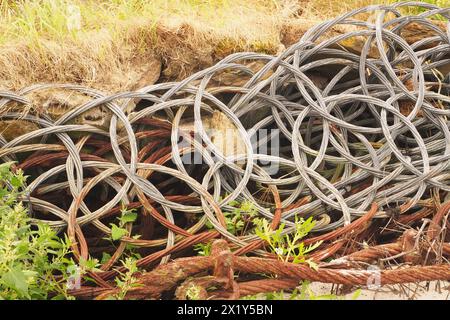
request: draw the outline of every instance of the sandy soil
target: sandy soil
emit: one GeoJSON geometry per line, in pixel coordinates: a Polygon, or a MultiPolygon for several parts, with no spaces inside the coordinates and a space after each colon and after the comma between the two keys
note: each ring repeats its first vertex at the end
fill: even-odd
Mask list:
{"type": "MultiPolygon", "coordinates": [[[[432,282],[424,282],[399,285],[385,286],[375,289],[362,288],[358,297],[357,300],[450,300],[450,282],[446,281],[434,281],[432,282]]],[[[332,284],[313,283],[310,286],[311,290],[317,295],[323,295],[332,293],[336,293],[336,286],[333,288],[332,284]]],[[[344,295],[346,299],[352,299],[355,292],[354,290],[344,295]]]]}

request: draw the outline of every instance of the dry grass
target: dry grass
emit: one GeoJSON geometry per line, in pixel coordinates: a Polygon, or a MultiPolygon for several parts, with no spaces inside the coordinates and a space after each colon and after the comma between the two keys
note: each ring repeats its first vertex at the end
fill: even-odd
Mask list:
{"type": "Polygon", "coordinates": [[[82,83],[113,91],[125,89],[132,81],[137,69],[152,55],[157,55],[165,59],[165,73],[168,78],[180,78],[198,68],[211,64],[215,60],[233,51],[242,50],[274,51],[279,42],[276,26],[279,18],[291,16],[289,6],[281,6],[275,1],[181,0],[164,1],[158,0],[95,1],[91,0],[35,0],[31,1],[3,1],[1,7],[0,36],[0,70],[1,86],[16,88],[35,82],[49,81],[82,83]]]}
{"type": "Polygon", "coordinates": [[[84,84],[108,91],[125,90],[134,84],[147,60],[155,56],[163,61],[163,75],[166,80],[180,79],[197,70],[208,66],[232,52],[250,50],[275,54],[283,43],[288,44],[298,38],[304,30],[314,24],[354,8],[382,1],[358,0],[324,0],[314,1],[292,0],[115,0],[106,1],[78,0],[0,0],[0,86],[15,89],[37,82],[67,82],[84,84]]]}

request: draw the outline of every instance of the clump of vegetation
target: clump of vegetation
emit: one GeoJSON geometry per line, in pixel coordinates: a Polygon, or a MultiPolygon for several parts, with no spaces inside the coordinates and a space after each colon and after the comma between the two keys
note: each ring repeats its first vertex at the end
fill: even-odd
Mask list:
{"type": "MultiPolygon", "coordinates": [[[[0,300],[31,299],[75,299],[68,293],[68,289],[75,289],[76,284],[80,284],[81,278],[85,280],[92,280],[84,274],[88,271],[96,271],[99,264],[97,259],[81,260],[78,266],[70,257],[70,243],[67,237],[61,239],[51,227],[43,222],[34,224],[26,209],[20,201],[26,190],[25,186],[26,178],[21,170],[11,171],[11,163],[0,164],[0,300]]],[[[119,276],[114,278],[119,292],[110,298],[119,300],[123,299],[130,289],[137,286],[134,275],[138,270],[136,256],[129,256],[121,261],[127,272],[119,272],[119,276]]],[[[124,227],[136,220],[137,214],[132,210],[123,209],[117,225],[113,225],[112,240],[117,240],[129,232],[124,227]]]]}
{"type": "Polygon", "coordinates": [[[195,245],[194,246],[194,250],[201,256],[210,256],[211,254],[212,242],[209,242],[205,244],[203,243],[199,243],[195,245]]]}
{"type": "Polygon", "coordinates": [[[61,240],[49,225],[42,223],[31,225],[31,220],[26,209],[19,199],[23,195],[26,178],[21,170],[12,173],[10,163],[0,164],[0,299],[69,299],[73,298],[67,293],[67,283],[73,272],[75,265],[73,261],[67,258],[70,248],[68,239],[61,240]]]}
{"type": "Polygon", "coordinates": [[[133,275],[138,271],[137,262],[136,258],[128,257],[126,259],[121,261],[123,265],[127,271],[123,272],[117,271],[119,272],[119,276],[115,278],[116,285],[119,290],[115,295],[108,298],[111,300],[124,300],[126,295],[130,289],[141,286],[138,282],[137,278],[133,275]]]}
{"type": "Polygon", "coordinates": [[[127,226],[131,226],[131,225],[137,218],[137,213],[135,209],[130,210],[123,206],[121,210],[121,215],[118,219],[118,224],[113,223],[109,224],[111,225],[111,237],[113,241],[115,241],[119,240],[124,236],[130,235],[130,233],[127,229],[127,226]]]}
{"type": "MultiPolygon", "coordinates": [[[[254,204],[247,200],[240,202],[235,200],[228,203],[228,205],[233,209],[229,210],[224,210],[223,213],[226,223],[227,231],[235,235],[242,235],[253,223],[253,221],[257,214],[257,210],[254,205],[254,204]]],[[[207,228],[211,229],[214,227],[208,220],[205,224],[207,228]]]]}
{"type": "MultiPolygon", "coordinates": [[[[311,217],[306,220],[295,218],[295,231],[291,234],[282,234],[286,227],[284,222],[275,230],[272,229],[268,220],[264,218],[257,217],[257,210],[252,202],[246,200],[239,202],[235,200],[227,204],[233,208],[223,212],[225,219],[227,230],[234,235],[241,235],[246,232],[249,228],[253,228],[256,235],[267,243],[271,251],[277,255],[279,259],[286,262],[290,261],[294,263],[306,263],[313,268],[317,268],[317,265],[311,260],[306,258],[307,254],[316,249],[323,242],[319,242],[306,246],[300,240],[304,238],[314,227],[316,223],[311,217]]],[[[194,250],[197,251],[198,255],[207,256],[211,254],[211,243],[201,243],[194,246],[194,250]]],[[[214,228],[208,220],[205,224],[209,229],[214,228]]]]}
{"type": "Polygon", "coordinates": [[[272,229],[269,223],[266,219],[258,219],[254,222],[258,225],[255,230],[256,235],[267,242],[271,251],[277,255],[280,260],[287,262],[291,260],[294,263],[306,263],[311,267],[317,269],[317,265],[310,259],[306,259],[306,255],[317,248],[323,242],[319,241],[306,247],[300,240],[304,238],[311,231],[315,225],[315,220],[314,222],[311,217],[306,220],[302,219],[295,219],[295,231],[292,235],[283,233],[286,224],[282,223],[277,230],[272,230],[272,229]]]}

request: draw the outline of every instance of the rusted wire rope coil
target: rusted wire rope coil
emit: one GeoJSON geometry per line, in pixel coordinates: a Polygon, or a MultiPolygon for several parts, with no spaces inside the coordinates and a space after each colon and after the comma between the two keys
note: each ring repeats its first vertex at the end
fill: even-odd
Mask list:
{"type": "MultiPolygon", "coordinates": [[[[31,178],[28,188],[30,195],[22,200],[30,204],[34,219],[44,221],[70,235],[76,257],[87,258],[103,236],[111,234],[111,220],[122,205],[139,208],[142,229],[149,235],[144,239],[132,238],[141,234],[136,228],[127,227],[129,232],[102,268],[107,273],[116,262],[127,244],[158,250],[142,258],[140,265],[169,261],[170,255],[203,240],[220,236],[235,244],[239,253],[260,252],[261,244],[251,228],[235,235],[227,229],[225,214],[233,210],[229,202],[246,200],[253,203],[259,216],[269,219],[274,229],[282,222],[286,223],[285,233],[293,232],[295,217],[315,217],[320,221],[313,231],[329,232],[326,239],[368,212],[372,203],[379,204],[373,218],[389,218],[394,206],[404,215],[416,214],[433,191],[443,197],[449,192],[450,134],[448,126],[450,84],[440,72],[450,65],[450,9],[419,2],[410,2],[361,8],[311,28],[293,45],[277,56],[248,52],[232,54],[211,67],[196,73],[182,81],[152,85],[133,92],[124,92],[111,95],[77,85],[38,84],[15,92],[0,91],[0,121],[22,121],[34,129],[9,140],[0,135],[0,157],[4,162],[14,160],[31,178]],[[89,96],[91,100],[55,118],[44,111],[31,109],[25,114],[21,111],[32,95],[49,89],[59,89],[89,96]],[[228,155],[214,143],[205,121],[218,113],[234,126],[233,133],[245,151],[228,155]],[[77,122],[80,115],[99,108],[105,109],[110,116],[109,127],[101,127],[77,122]],[[431,35],[411,43],[402,37],[406,27],[412,23],[430,31],[431,35]],[[242,85],[221,85],[217,78],[224,72],[240,72],[247,81],[242,85]],[[417,16],[402,15],[402,9],[409,6],[422,9],[417,16]],[[444,20],[445,28],[440,28],[431,19],[434,15],[444,20]],[[200,156],[201,164],[186,163],[186,157],[200,156]],[[349,41],[360,42],[359,46],[349,50],[342,44],[349,41]],[[264,132],[277,132],[278,140],[270,141],[264,132]],[[334,29],[345,27],[350,31],[333,36],[334,29]],[[260,62],[260,69],[255,71],[247,66],[252,62],[260,62]],[[318,74],[326,79],[322,87],[313,77],[318,74]],[[134,110],[128,111],[130,101],[141,100],[134,110]],[[210,225],[216,232],[203,232],[205,224],[210,225]],[[182,124],[191,120],[192,127],[187,131],[182,124]],[[181,216],[194,216],[195,223],[191,223],[181,216]],[[268,164],[276,167],[275,171],[268,170],[268,164]],[[91,237],[94,229],[101,236],[91,237]],[[181,136],[187,144],[179,145],[181,136]],[[101,189],[105,199],[99,198],[101,189]]],[[[391,281],[402,271],[386,272],[384,280],[391,281]]],[[[357,273],[348,281],[359,282],[367,275],[357,273]]],[[[439,267],[423,267],[429,272],[441,275],[439,267]]]]}
{"type": "MultiPolygon", "coordinates": [[[[204,298],[209,297],[205,289],[214,285],[219,292],[223,289],[237,292],[237,297],[231,293],[231,297],[235,299],[242,295],[258,293],[284,289],[292,289],[298,286],[300,282],[304,280],[356,286],[365,286],[377,277],[378,285],[383,285],[436,280],[450,280],[450,263],[431,266],[421,266],[405,267],[389,270],[358,270],[321,268],[314,270],[304,264],[296,264],[276,260],[253,257],[242,257],[231,254],[224,240],[216,240],[213,244],[213,255],[206,257],[197,257],[181,258],[160,266],[149,272],[139,276],[139,283],[143,285],[129,290],[129,298],[159,298],[163,292],[172,290],[185,280],[183,284],[177,289],[177,298],[185,298],[186,289],[192,285],[202,287],[204,298]],[[235,271],[241,274],[266,274],[269,278],[233,284],[235,271]],[[213,276],[192,277],[197,274],[205,272],[207,270],[213,270],[213,276]]],[[[110,289],[106,290],[101,288],[89,290],[85,288],[73,293],[83,297],[90,295],[97,295],[100,300],[114,293],[119,289],[110,289]]],[[[216,294],[215,298],[224,296],[216,294]]]]}

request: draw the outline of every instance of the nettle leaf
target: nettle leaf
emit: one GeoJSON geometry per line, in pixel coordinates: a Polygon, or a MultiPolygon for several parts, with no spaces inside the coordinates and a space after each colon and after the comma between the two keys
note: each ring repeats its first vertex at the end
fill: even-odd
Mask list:
{"type": "Polygon", "coordinates": [[[30,244],[27,242],[18,242],[15,249],[16,251],[17,256],[22,256],[26,254],[30,251],[30,244]]]}
{"type": "Polygon", "coordinates": [[[13,162],[8,162],[6,163],[0,164],[0,176],[6,176],[10,174],[10,169],[13,162]]]}
{"type": "Polygon", "coordinates": [[[21,179],[17,176],[13,176],[12,178],[11,176],[10,182],[13,187],[17,189],[23,186],[23,180],[21,179]]]}
{"type": "Polygon", "coordinates": [[[3,283],[11,289],[15,291],[20,295],[23,297],[30,298],[28,290],[28,287],[27,278],[23,271],[17,268],[13,268],[2,276],[2,279],[3,283]]]}
{"type": "Polygon", "coordinates": [[[118,227],[117,225],[113,224],[111,224],[112,241],[113,240],[115,241],[120,239],[124,236],[128,234],[128,232],[126,229],[118,227]]]}
{"type": "Polygon", "coordinates": [[[2,198],[6,196],[10,193],[8,189],[5,187],[1,188],[0,189],[0,198],[2,198]]]}
{"type": "Polygon", "coordinates": [[[137,217],[137,213],[133,211],[125,211],[127,212],[123,212],[121,217],[119,219],[122,225],[136,221],[137,217]]]}
{"type": "Polygon", "coordinates": [[[101,263],[104,264],[110,260],[111,259],[111,255],[109,253],[105,252],[103,252],[101,260],[101,263]]]}

